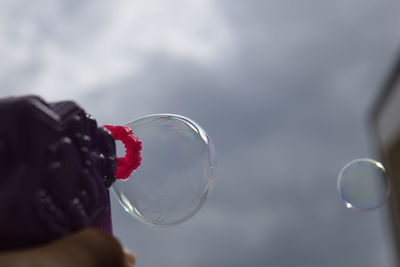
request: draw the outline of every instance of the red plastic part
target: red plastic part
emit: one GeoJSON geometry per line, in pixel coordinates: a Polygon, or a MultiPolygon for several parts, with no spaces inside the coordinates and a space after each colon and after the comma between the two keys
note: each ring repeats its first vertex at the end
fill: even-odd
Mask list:
{"type": "Polygon", "coordinates": [[[125,146],[126,152],[124,157],[118,158],[117,163],[117,167],[115,175],[115,179],[127,179],[133,171],[137,169],[140,166],[142,158],[141,157],[142,143],[140,139],[134,134],[133,130],[126,126],[120,126],[104,125],[103,127],[110,131],[114,139],[122,142],[125,146]]]}

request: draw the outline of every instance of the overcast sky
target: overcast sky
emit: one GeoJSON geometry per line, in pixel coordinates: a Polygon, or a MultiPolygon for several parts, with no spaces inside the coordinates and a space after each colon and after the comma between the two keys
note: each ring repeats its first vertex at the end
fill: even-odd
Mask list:
{"type": "Polygon", "coordinates": [[[395,266],[391,235],[386,208],[365,214],[345,209],[336,190],[336,177],[342,166],[355,158],[376,156],[366,125],[366,116],[400,48],[400,2],[393,0],[339,0],[331,1],[309,0],[262,0],[243,1],[229,0],[69,1],[38,0],[34,2],[19,0],[0,0],[0,96],[38,94],[50,101],[69,99],[77,101],[102,124],[123,123],[146,114],[165,112],[185,115],[200,123],[214,139],[218,153],[217,183],[208,202],[195,217],[177,227],[157,228],[134,220],[113,201],[114,225],[115,233],[125,245],[136,252],[139,266],[192,267],[272,266],[277,267],[307,266],[390,267],[395,266]]]}

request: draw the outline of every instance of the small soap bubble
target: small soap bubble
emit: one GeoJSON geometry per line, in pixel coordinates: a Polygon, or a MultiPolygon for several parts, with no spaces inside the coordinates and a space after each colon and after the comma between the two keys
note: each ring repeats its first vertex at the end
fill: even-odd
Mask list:
{"type": "Polygon", "coordinates": [[[356,159],[344,166],[339,175],[337,185],[340,194],[345,203],[346,207],[361,211],[371,211],[383,205],[387,199],[390,193],[390,183],[389,178],[383,165],[379,162],[372,159],[356,159]]]}
{"type": "Polygon", "coordinates": [[[173,225],[181,223],[194,215],[201,207],[205,201],[214,183],[215,177],[216,155],[214,144],[206,132],[198,124],[187,118],[178,115],[162,114],[144,116],[126,124],[142,142],[142,162],[139,168],[133,172],[127,180],[117,180],[113,185],[113,189],[118,199],[127,212],[145,222],[154,225],[173,225]]]}

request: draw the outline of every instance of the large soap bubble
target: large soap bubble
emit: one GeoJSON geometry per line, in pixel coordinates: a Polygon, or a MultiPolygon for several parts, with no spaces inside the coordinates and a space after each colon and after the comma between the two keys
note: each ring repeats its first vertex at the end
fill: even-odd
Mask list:
{"type": "Polygon", "coordinates": [[[127,180],[118,180],[113,184],[113,189],[119,201],[128,212],[143,221],[155,225],[173,225],[183,222],[195,214],[206,200],[208,194],[214,183],[216,162],[214,144],[208,135],[198,124],[187,118],[181,116],[168,114],[156,114],[140,118],[126,124],[142,142],[142,164],[127,180]]]}

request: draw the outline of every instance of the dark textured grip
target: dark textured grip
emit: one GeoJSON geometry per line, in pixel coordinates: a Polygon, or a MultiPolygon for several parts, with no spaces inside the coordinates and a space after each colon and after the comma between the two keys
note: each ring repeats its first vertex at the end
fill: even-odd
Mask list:
{"type": "Polygon", "coordinates": [[[112,232],[108,188],[113,183],[116,165],[115,142],[110,133],[97,125],[96,121],[81,108],[73,102],[47,103],[37,96],[28,96],[24,97],[0,99],[0,249],[9,249],[26,247],[53,240],[84,228],[94,226],[99,227],[108,232],[112,232]]]}

